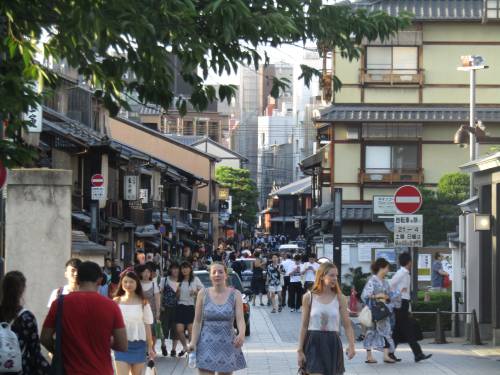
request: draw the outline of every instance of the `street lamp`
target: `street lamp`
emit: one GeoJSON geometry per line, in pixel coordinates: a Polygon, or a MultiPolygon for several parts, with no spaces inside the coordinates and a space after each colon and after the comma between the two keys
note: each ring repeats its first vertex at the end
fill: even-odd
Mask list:
{"type": "MultiPolygon", "coordinates": [[[[475,55],[468,55],[466,56],[461,56],[460,60],[462,65],[457,68],[457,70],[469,72],[470,78],[470,104],[469,127],[462,125],[455,135],[454,139],[454,143],[462,144],[466,144],[467,132],[469,136],[470,151],[469,149],[470,161],[477,159],[477,139],[484,135],[484,129],[481,129],[476,123],[476,110],[475,106],[476,96],[476,71],[488,68],[483,57],[475,55]]],[[[470,179],[470,186],[469,184],[470,197],[474,196],[473,174],[471,172],[470,179]]]]}

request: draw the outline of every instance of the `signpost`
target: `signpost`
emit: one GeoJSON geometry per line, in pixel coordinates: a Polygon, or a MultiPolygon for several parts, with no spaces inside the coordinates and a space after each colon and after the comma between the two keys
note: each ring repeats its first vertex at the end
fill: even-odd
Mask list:
{"type": "Polygon", "coordinates": [[[104,183],[104,177],[100,174],[94,174],[91,178],[91,223],[90,236],[92,241],[97,242],[98,235],[99,221],[99,209],[98,200],[106,198],[106,193],[104,183]]]}
{"type": "Polygon", "coordinates": [[[106,197],[106,193],[104,183],[104,177],[100,174],[94,174],[91,178],[91,198],[93,201],[98,200],[105,199],[106,197]]]}
{"type": "Polygon", "coordinates": [[[423,201],[422,194],[416,187],[409,185],[404,185],[397,189],[394,195],[394,203],[397,209],[402,215],[394,215],[394,245],[397,247],[409,247],[412,257],[412,300],[415,301],[417,297],[418,275],[418,264],[419,260],[417,248],[423,247],[423,215],[413,215],[421,208],[423,201]]]}
{"type": "Polygon", "coordinates": [[[418,211],[421,206],[423,201],[422,196],[420,192],[416,187],[409,185],[404,185],[397,189],[394,195],[394,203],[398,211],[403,214],[412,214],[418,211]]]}
{"type": "Polygon", "coordinates": [[[390,220],[392,221],[395,214],[398,214],[394,201],[394,196],[373,196],[372,205],[372,221],[382,222],[390,220]]]}
{"type": "Polygon", "coordinates": [[[394,243],[396,247],[423,247],[423,215],[394,215],[394,222],[395,226],[394,231],[394,243]]]}
{"type": "Polygon", "coordinates": [[[138,199],[138,176],[134,175],[128,175],[124,177],[124,200],[130,201],[134,201],[138,199]]]}

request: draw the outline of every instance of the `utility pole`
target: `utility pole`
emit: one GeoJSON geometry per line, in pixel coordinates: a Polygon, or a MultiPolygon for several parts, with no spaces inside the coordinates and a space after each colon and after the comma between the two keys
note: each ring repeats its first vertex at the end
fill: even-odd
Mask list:
{"type": "Polygon", "coordinates": [[[163,195],[164,188],[162,184],[158,185],[160,200],[160,251],[161,271],[163,274],[164,264],[163,242],[163,238],[165,231],[165,229],[163,221],[163,203],[164,193],[163,195]]]}
{"type": "Polygon", "coordinates": [[[333,263],[337,266],[338,270],[338,278],[339,282],[341,279],[342,253],[341,255],[342,241],[342,188],[335,188],[331,187],[331,197],[333,205],[333,221],[332,225],[333,233],[333,263]]]}

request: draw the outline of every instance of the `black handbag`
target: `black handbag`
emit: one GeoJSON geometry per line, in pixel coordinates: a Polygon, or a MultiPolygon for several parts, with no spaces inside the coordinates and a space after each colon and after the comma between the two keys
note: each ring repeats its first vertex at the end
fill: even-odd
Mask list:
{"type": "Polygon", "coordinates": [[[387,307],[385,303],[378,301],[371,304],[370,309],[372,313],[372,319],[375,323],[376,322],[383,320],[390,316],[390,311],[388,307],[387,307]]]}
{"type": "Polygon", "coordinates": [[[55,331],[56,335],[55,350],[51,364],[50,371],[50,375],[65,375],[62,352],[62,325],[63,303],[64,295],[61,294],[58,298],[57,307],[56,319],[55,326],[56,324],[55,331]]]}

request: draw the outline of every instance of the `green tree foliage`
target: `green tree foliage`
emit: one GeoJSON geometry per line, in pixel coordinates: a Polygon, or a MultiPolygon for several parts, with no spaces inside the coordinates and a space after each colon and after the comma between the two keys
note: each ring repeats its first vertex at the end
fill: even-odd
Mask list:
{"type": "MultiPolygon", "coordinates": [[[[120,106],[127,106],[127,94],[134,92],[141,102],[161,105],[165,110],[175,104],[182,114],[187,108],[187,102],[172,93],[174,74],[171,58],[174,54],[181,61],[180,75],[193,89],[190,101],[196,109],[202,110],[214,99],[229,100],[235,95],[235,85],[221,85],[218,89],[202,84],[211,71],[219,74],[236,71],[239,64],[255,66],[269,61],[261,46],[277,47],[286,44],[302,44],[309,40],[317,42],[321,50],[337,49],[341,55],[352,60],[360,56],[359,46],[363,40],[384,39],[409,24],[410,16],[391,17],[381,12],[369,13],[365,10],[355,10],[348,5],[323,5],[321,0],[80,0],[10,0],[0,2],[0,116],[6,120],[8,137],[14,141],[0,141],[0,159],[9,164],[21,164],[29,157],[18,136],[21,129],[29,125],[19,117],[29,106],[41,101],[41,95],[28,84],[34,81],[54,83],[54,79],[37,61],[37,53],[45,59],[64,60],[78,71],[94,88],[112,114],[116,114],[120,106]],[[135,78],[125,80],[125,72],[135,78]]],[[[303,65],[301,78],[307,83],[321,72],[303,65]]],[[[284,82],[275,80],[273,94],[277,95],[284,82]]]]}
{"type": "Polygon", "coordinates": [[[469,176],[461,173],[452,173],[442,176],[438,184],[437,190],[421,189],[423,197],[423,204],[419,214],[424,214],[424,246],[437,245],[447,240],[447,233],[456,231],[460,210],[457,204],[467,199],[469,194],[469,176]]]}
{"type": "Polygon", "coordinates": [[[222,166],[216,168],[216,180],[221,186],[229,188],[232,199],[232,213],[231,218],[233,222],[241,216],[242,220],[251,225],[255,224],[258,210],[257,202],[258,196],[258,191],[255,183],[250,176],[250,172],[246,169],[242,169],[222,166]]]}

